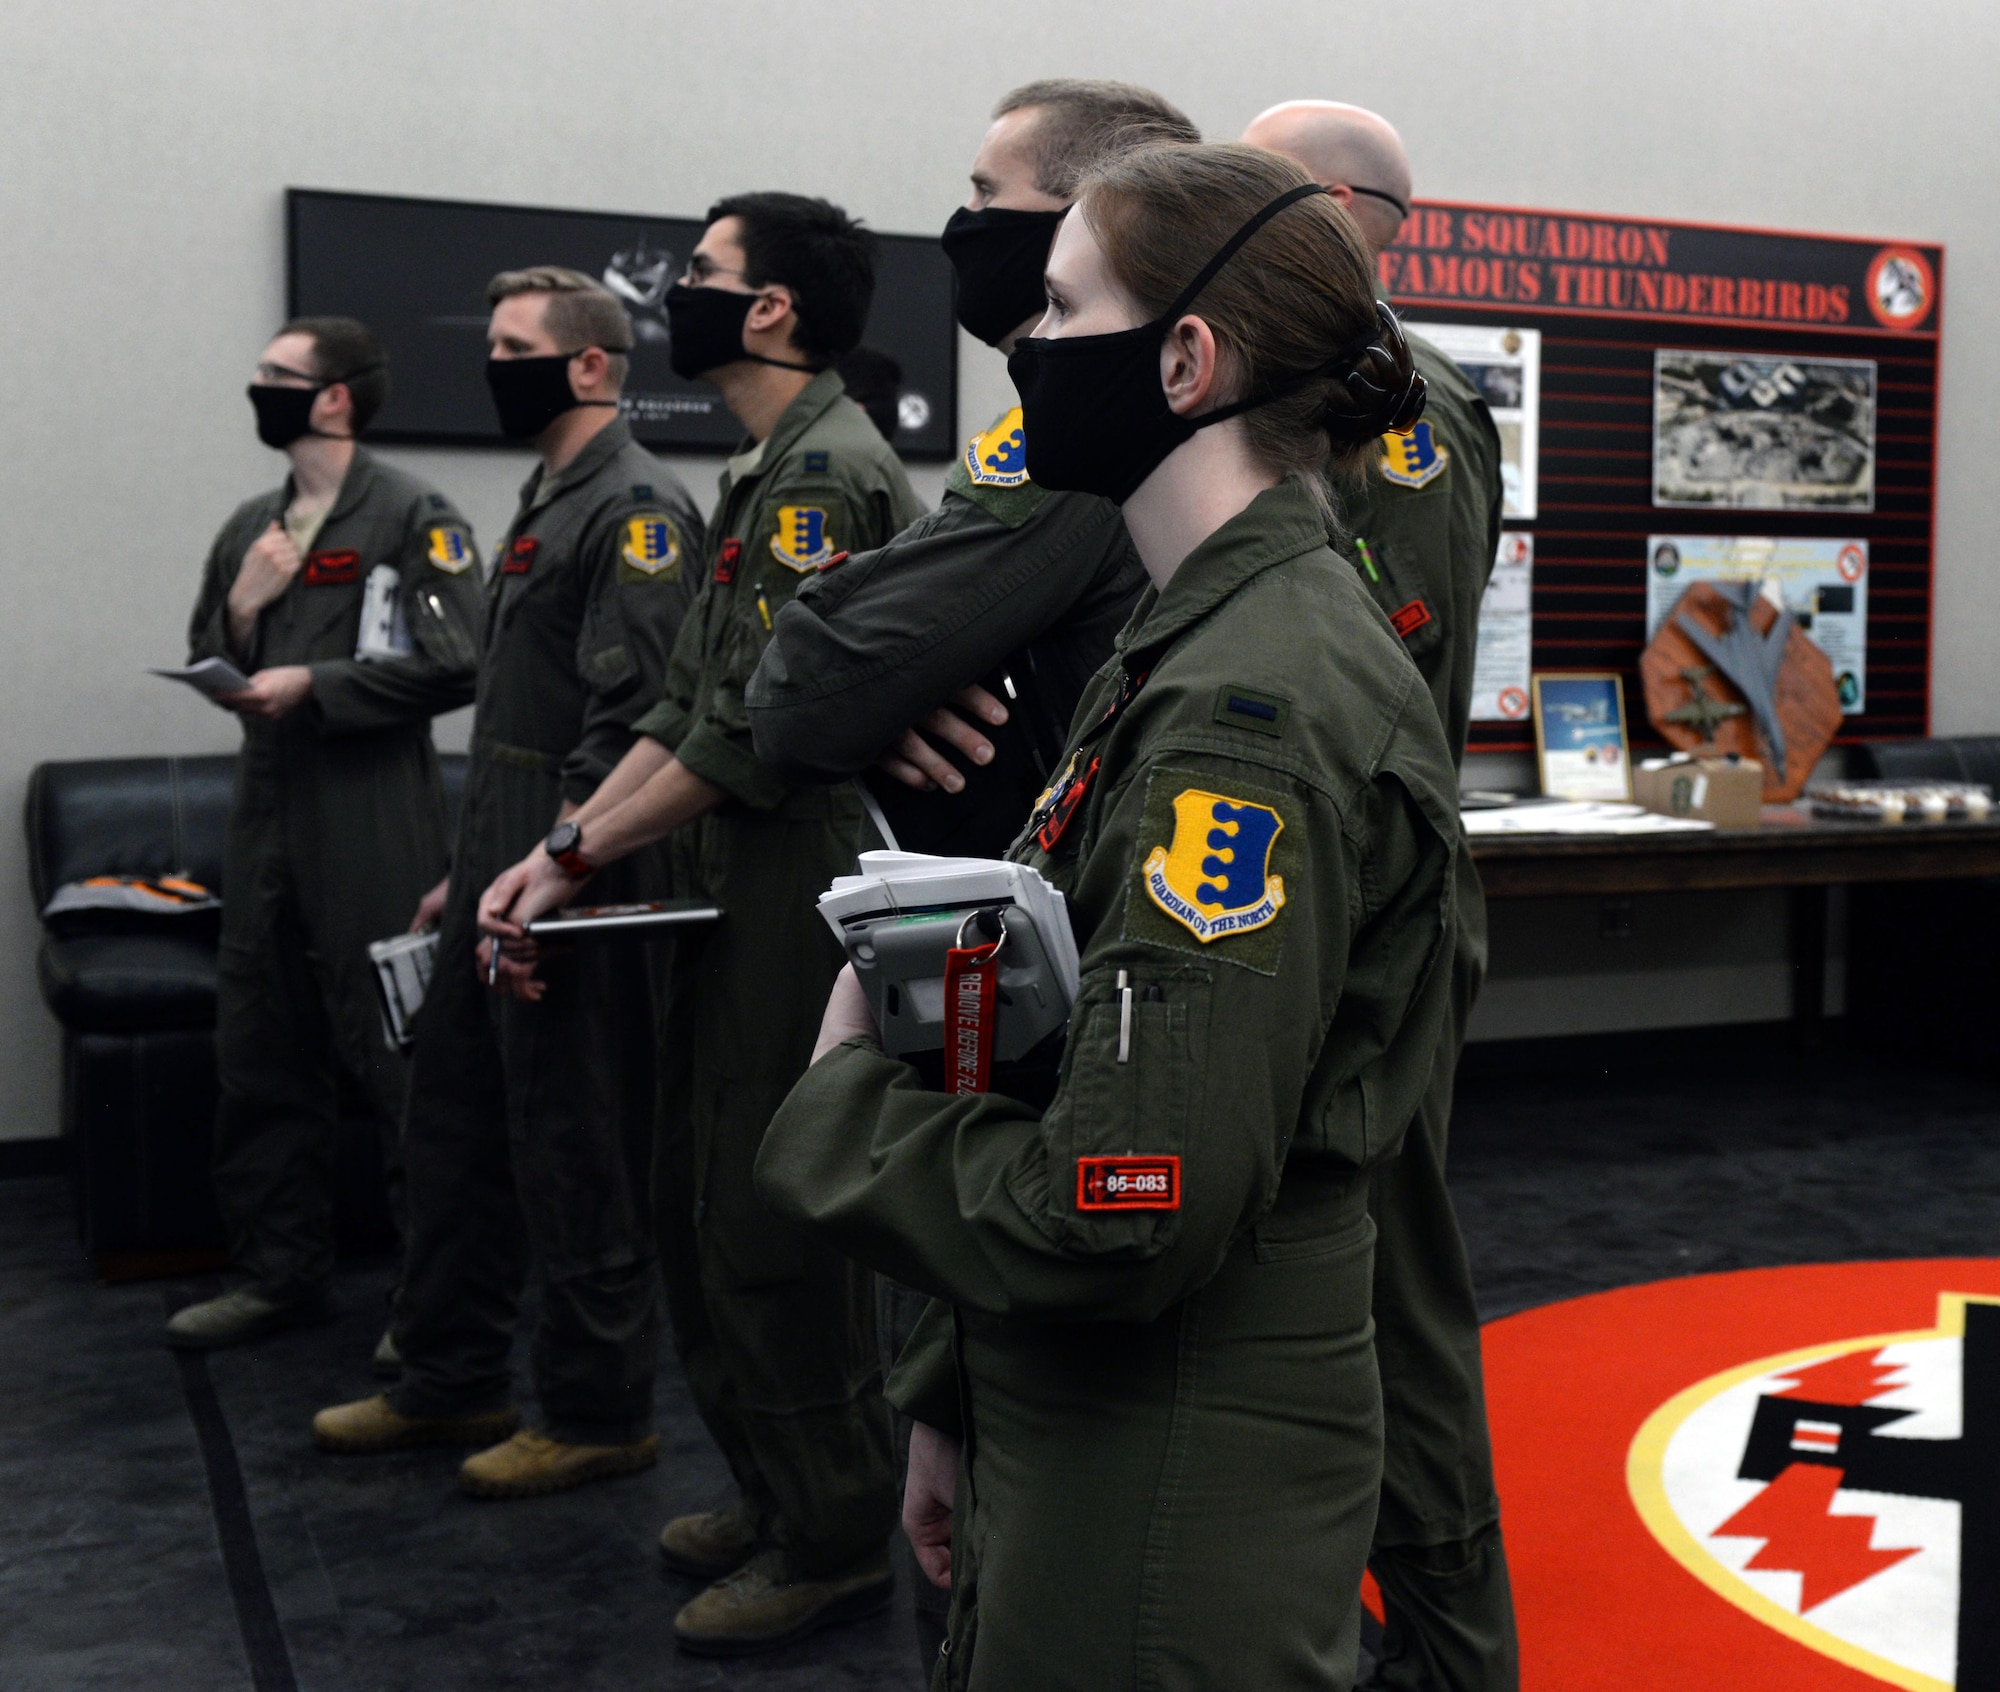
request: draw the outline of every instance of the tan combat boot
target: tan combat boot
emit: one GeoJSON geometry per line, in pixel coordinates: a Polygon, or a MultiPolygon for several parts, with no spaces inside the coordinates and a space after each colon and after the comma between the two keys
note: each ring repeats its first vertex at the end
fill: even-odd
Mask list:
{"type": "Polygon", "coordinates": [[[740,1502],[730,1508],[678,1517],[668,1523],[659,1537],[662,1560],[677,1573],[713,1582],[734,1572],[764,1546],[759,1512],[746,1502],[740,1502]]]}
{"type": "Polygon", "coordinates": [[[464,1461],[459,1474],[461,1489],[475,1497],[498,1499],[533,1497],[565,1490],[590,1481],[635,1473],[655,1464],[659,1441],[655,1434],[633,1443],[609,1446],[568,1444],[531,1430],[521,1430],[507,1440],[464,1461]]]}
{"type": "Polygon", "coordinates": [[[370,1454],[435,1444],[482,1445],[507,1436],[519,1423],[519,1412],[511,1407],[470,1415],[436,1418],[415,1418],[402,1415],[393,1408],[385,1394],[329,1408],[316,1413],[312,1426],[314,1442],[325,1451],[347,1454],[370,1454]]]}
{"type": "Polygon", "coordinates": [[[886,1548],[822,1579],[797,1578],[791,1571],[785,1551],[773,1549],[758,1553],[744,1567],[710,1587],[680,1610],[674,1624],[675,1639],[684,1650],[701,1655],[744,1655],[778,1648],[823,1628],[874,1614],[888,1605],[894,1586],[886,1548]]]}

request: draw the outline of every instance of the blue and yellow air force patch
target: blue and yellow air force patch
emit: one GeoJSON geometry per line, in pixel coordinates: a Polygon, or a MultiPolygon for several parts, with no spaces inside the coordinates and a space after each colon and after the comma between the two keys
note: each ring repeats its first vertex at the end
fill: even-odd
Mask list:
{"type": "Polygon", "coordinates": [[[830,536],[827,511],[822,507],[785,505],[778,508],[776,532],[770,542],[770,551],[779,562],[800,573],[819,568],[833,557],[836,549],[830,536]]]}
{"type": "Polygon", "coordinates": [[[1282,877],[1270,873],[1270,862],[1283,822],[1275,808],[1189,787],[1173,799],[1174,829],[1170,845],[1155,845],[1141,868],[1145,889],[1155,906],[1206,944],[1229,936],[1251,932],[1273,922],[1286,901],[1282,877]]]}
{"type": "Polygon", "coordinates": [[[440,571],[453,575],[461,573],[472,566],[477,557],[469,531],[459,524],[451,523],[432,527],[428,533],[428,561],[440,571]]]}
{"type": "Polygon", "coordinates": [[[646,512],[630,517],[625,524],[621,556],[622,563],[643,577],[672,579],[678,572],[681,549],[676,524],[662,512],[646,512]]]}
{"type": "Polygon", "coordinates": [[[1027,481],[1022,408],[1016,405],[989,429],[971,438],[965,451],[964,460],[970,480],[976,485],[998,487],[1017,487],[1027,481]]]}
{"type": "Polygon", "coordinates": [[[1429,421],[1419,421],[1406,433],[1388,433],[1381,437],[1385,453],[1379,465],[1383,476],[1392,483],[1420,489],[1443,474],[1450,462],[1449,450],[1436,439],[1429,421]]]}

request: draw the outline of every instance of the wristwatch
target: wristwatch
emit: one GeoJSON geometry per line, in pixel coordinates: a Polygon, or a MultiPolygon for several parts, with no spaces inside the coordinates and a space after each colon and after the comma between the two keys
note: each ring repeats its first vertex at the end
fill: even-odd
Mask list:
{"type": "Polygon", "coordinates": [[[571,819],[557,824],[544,841],[544,850],[569,879],[579,881],[588,879],[597,868],[579,850],[581,835],[580,825],[571,819]]]}

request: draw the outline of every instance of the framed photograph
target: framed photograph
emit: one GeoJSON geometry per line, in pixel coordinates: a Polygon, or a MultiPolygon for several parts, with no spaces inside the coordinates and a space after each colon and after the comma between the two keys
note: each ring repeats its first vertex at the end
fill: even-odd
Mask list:
{"type": "Polygon", "coordinates": [[[1875,502],[1877,366],[1874,360],[1740,354],[1662,349],[1655,353],[1653,505],[1660,507],[1871,512],[1875,502]]]}
{"type": "MultiPolygon", "coordinates": [[[[484,375],[487,282],[497,271],[540,263],[560,264],[598,278],[625,304],[637,335],[622,411],[641,444],[660,450],[731,452],[743,433],[713,388],[673,373],[663,299],[704,227],[695,219],[293,189],[287,191],[288,308],[291,315],[349,315],[370,324],[388,351],[392,391],[370,434],[383,442],[501,444],[484,375]]],[[[953,273],[936,237],[876,233],[876,290],[862,347],[842,365],[851,390],[906,459],[953,459],[963,444],[957,432],[957,329],[953,315],[953,273]]]]}
{"type": "Polygon", "coordinates": [[[1629,746],[1620,674],[1613,672],[1539,672],[1532,676],[1533,708],[1541,788],[1546,796],[1578,800],[1631,801],[1629,746]]]}
{"type": "Polygon", "coordinates": [[[1408,320],[1404,328],[1422,336],[1450,358],[1485,398],[1500,438],[1504,519],[1529,521],[1537,517],[1542,333],[1540,329],[1408,320]]]}

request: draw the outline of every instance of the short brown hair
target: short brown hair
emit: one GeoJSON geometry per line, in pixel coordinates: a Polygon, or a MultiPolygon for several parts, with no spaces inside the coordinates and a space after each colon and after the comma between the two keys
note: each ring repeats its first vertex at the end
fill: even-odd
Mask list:
{"type": "Polygon", "coordinates": [[[359,436],[379,412],[389,393],[386,357],[377,337],[366,325],[353,318],[334,316],[305,316],[287,320],[278,334],[303,334],[313,341],[314,373],[322,382],[347,386],[350,395],[353,433],[359,436]]]}
{"type": "MultiPolygon", "coordinates": [[[[1293,203],[1261,227],[1214,276],[1186,310],[1211,326],[1236,399],[1283,389],[1378,328],[1374,266],[1368,243],[1349,213],[1329,195],[1318,192],[1293,203]]],[[[1110,272],[1149,319],[1164,314],[1205,264],[1264,206],[1312,180],[1294,160],[1272,152],[1232,143],[1149,147],[1109,162],[1083,184],[1080,208],[1104,249],[1110,272]]],[[[1335,440],[1326,429],[1330,398],[1347,394],[1327,375],[1241,414],[1250,446],[1260,461],[1317,489],[1321,474],[1353,477],[1378,449],[1372,440],[1335,440]]],[[[1384,335],[1397,382],[1409,382],[1409,350],[1399,335],[1384,335]]]]}
{"type": "Polygon", "coordinates": [[[1120,151],[1147,144],[1171,142],[1198,143],[1201,138],[1199,130],[1183,112],[1152,90],[1112,80],[1053,78],[1030,82],[1009,92],[993,109],[995,119],[1017,110],[1034,109],[1042,114],[1030,137],[1037,156],[1036,185],[1042,192],[1067,200],[1074,198],[1082,178],[1120,151]]]}
{"type": "Polygon", "coordinates": [[[543,323],[562,351],[574,353],[595,346],[607,352],[612,378],[622,386],[629,364],[626,356],[636,341],[626,308],[599,282],[581,272],[562,266],[540,265],[498,273],[487,286],[488,305],[523,294],[538,293],[548,295],[543,323]]]}

